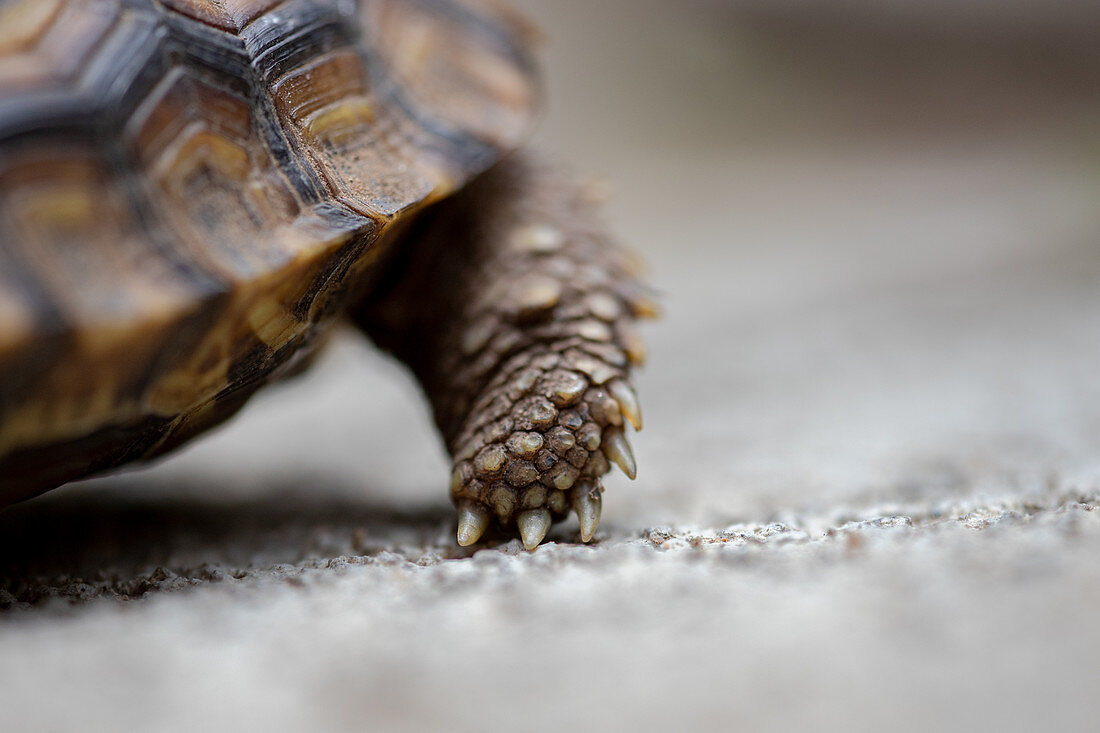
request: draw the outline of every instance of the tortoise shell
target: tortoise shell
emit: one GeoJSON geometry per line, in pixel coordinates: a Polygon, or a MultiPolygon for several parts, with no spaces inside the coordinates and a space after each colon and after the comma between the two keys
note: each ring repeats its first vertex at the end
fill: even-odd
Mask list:
{"type": "Polygon", "coordinates": [[[371,284],[399,225],[427,203],[448,195],[520,142],[530,125],[537,95],[524,24],[491,0],[17,0],[0,5],[0,505],[92,472],[161,453],[234,413],[260,385],[296,366],[348,298],[371,284]]]}

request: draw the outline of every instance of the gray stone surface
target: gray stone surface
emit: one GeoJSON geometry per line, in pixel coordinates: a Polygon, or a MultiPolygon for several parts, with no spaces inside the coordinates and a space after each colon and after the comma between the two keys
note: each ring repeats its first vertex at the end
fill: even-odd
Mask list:
{"type": "Polygon", "coordinates": [[[444,457],[412,382],[397,366],[347,334],[310,375],[262,396],[232,426],[153,469],[67,488],[0,514],[0,662],[0,730],[204,730],[254,730],[485,730],[719,728],[1092,730],[1097,713],[1100,587],[1100,269],[1096,100],[1029,82],[978,50],[911,59],[885,74],[807,52],[803,39],[763,29],[718,4],[525,2],[548,28],[551,102],[539,141],[579,167],[608,176],[614,228],[647,254],[668,312],[650,329],[651,364],[639,379],[648,427],[636,440],[640,478],[610,480],[597,545],[575,545],[575,522],[552,532],[553,542],[528,555],[514,541],[474,552],[455,548],[444,457]]]}

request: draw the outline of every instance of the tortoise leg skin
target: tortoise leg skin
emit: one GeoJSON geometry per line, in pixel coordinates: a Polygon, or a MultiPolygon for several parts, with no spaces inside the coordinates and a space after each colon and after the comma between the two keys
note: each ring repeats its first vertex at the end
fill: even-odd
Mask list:
{"type": "Polygon", "coordinates": [[[425,388],[453,461],[450,495],[459,511],[458,543],[475,544],[493,521],[520,535],[527,550],[541,543],[553,521],[577,512],[583,542],[592,539],[601,518],[601,478],[613,463],[634,479],[635,461],[625,436],[625,421],[640,429],[642,422],[637,398],[630,384],[630,368],[642,362],[645,350],[635,330],[634,319],[654,314],[656,304],[637,278],[637,260],[612,243],[597,220],[592,193],[529,156],[517,156],[497,166],[454,196],[424,213],[404,236],[410,238],[398,250],[393,289],[376,293],[355,312],[357,323],[379,344],[409,364],[425,388]]]}

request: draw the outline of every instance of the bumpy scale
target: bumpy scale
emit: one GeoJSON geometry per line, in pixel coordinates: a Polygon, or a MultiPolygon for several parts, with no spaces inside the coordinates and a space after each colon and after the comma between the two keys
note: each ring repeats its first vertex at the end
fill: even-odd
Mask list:
{"type": "Polygon", "coordinates": [[[459,511],[457,539],[462,546],[476,543],[494,520],[504,527],[515,527],[528,550],[542,542],[553,520],[577,512],[582,541],[593,538],[601,516],[601,478],[613,463],[633,480],[636,462],[624,433],[624,421],[641,429],[641,409],[629,380],[631,367],[642,363],[646,352],[634,325],[636,318],[656,315],[656,305],[648,289],[638,281],[638,261],[612,243],[599,224],[592,192],[526,155],[504,162],[428,214],[406,236],[416,239],[393,290],[376,293],[356,311],[358,322],[377,342],[411,365],[426,389],[454,462],[450,494],[459,511]]]}

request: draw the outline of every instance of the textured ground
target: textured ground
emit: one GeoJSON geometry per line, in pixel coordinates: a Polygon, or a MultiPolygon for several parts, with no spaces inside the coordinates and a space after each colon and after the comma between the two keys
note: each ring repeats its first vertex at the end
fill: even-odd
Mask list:
{"type": "Polygon", "coordinates": [[[1081,61],[1039,70],[1008,68],[1000,51],[951,40],[928,58],[876,48],[873,65],[832,53],[835,38],[777,33],[775,20],[724,14],[699,1],[687,13],[650,2],[626,18],[612,3],[529,3],[549,28],[552,105],[541,138],[579,166],[609,175],[614,227],[648,255],[669,313],[649,331],[653,361],[639,381],[648,427],[636,439],[639,479],[610,481],[598,545],[575,545],[576,523],[552,532],[553,542],[528,555],[513,542],[470,553],[454,547],[444,458],[413,385],[398,367],[348,337],[309,376],[260,398],[228,430],[150,471],[74,486],[0,515],[0,730],[194,730],[212,715],[240,730],[628,729],[697,726],[839,729],[1093,729],[1100,637],[1100,294],[1098,110],[1073,80],[1081,61]]]}

